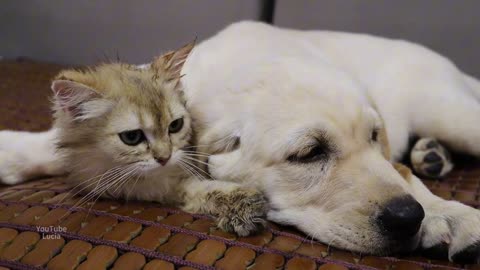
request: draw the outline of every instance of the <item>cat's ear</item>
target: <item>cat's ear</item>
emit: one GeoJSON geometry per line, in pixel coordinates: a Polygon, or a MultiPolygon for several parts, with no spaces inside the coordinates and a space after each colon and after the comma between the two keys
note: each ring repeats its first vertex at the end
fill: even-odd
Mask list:
{"type": "Polygon", "coordinates": [[[55,105],[54,110],[61,110],[73,119],[76,120],[85,120],[97,116],[104,111],[105,108],[100,109],[98,108],[91,108],[92,106],[97,107],[105,107],[104,104],[96,104],[92,101],[100,100],[102,96],[95,90],[81,83],[76,82],[64,79],[53,80],[51,88],[54,93],[54,103],[55,105]],[[94,104],[88,104],[86,103],[93,103],[94,104]]]}
{"type": "Polygon", "coordinates": [[[161,72],[166,74],[166,80],[176,80],[180,79],[182,75],[181,71],[185,62],[193,49],[195,45],[195,41],[190,43],[175,51],[169,52],[155,59],[152,64],[152,68],[157,72],[161,72]]]}

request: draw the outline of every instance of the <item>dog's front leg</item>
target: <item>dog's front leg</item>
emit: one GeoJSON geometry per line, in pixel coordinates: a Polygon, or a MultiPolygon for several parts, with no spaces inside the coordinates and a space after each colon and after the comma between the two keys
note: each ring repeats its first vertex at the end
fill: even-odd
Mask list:
{"type": "Polygon", "coordinates": [[[480,211],[456,201],[447,201],[431,193],[421,180],[411,173],[409,169],[401,165],[394,165],[408,182],[413,196],[423,207],[425,211],[425,218],[422,224],[421,233],[421,248],[432,256],[444,257],[448,255],[449,260],[460,263],[480,263],[480,211]]]}
{"type": "Polygon", "coordinates": [[[236,233],[241,236],[245,236],[256,232],[265,227],[266,223],[267,202],[261,192],[251,189],[245,188],[236,183],[226,182],[215,180],[200,180],[192,178],[183,182],[178,193],[180,196],[181,205],[183,210],[192,213],[210,214],[217,218],[217,225],[223,230],[236,233]]]}

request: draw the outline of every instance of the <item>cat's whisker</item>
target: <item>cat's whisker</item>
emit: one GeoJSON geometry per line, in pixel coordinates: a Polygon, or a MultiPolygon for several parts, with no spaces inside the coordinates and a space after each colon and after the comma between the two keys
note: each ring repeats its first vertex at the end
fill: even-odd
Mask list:
{"type": "Polygon", "coordinates": [[[199,163],[206,165],[207,166],[214,167],[216,166],[208,163],[195,158],[195,157],[187,155],[184,157],[190,160],[192,160],[199,163]]]}
{"type": "Polygon", "coordinates": [[[187,165],[183,163],[182,168],[183,168],[194,178],[201,180],[203,180],[203,178],[194,170],[187,165]]]}
{"type": "MultiPolygon", "coordinates": [[[[199,178],[198,175],[195,174],[194,171],[185,164],[182,162],[180,162],[179,165],[180,167],[194,178],[198,179],[199,178]]],[[[198,180],[202,180],[204,179],[200,179],[198,180]]]]}
{"type": "Polygon", "coordinates": [[[203,175],[206,175],[212,179],[214,178],[208,173],[203,170],[199,167],[193,164],[187,160],[183,159],[181,160],[187,165],[188,165],[197,173],[201,176],[201,179],[206,180],[208,179],[203,175]]]}
{"type": "Polygon", "coordinates": [[[190,151],[182,151],[182,154],[187,155],[193,155],[205,157],[209,157],[212,155],[201,154],[203,153],[198,153],[194,151],[188,152],[190,151]]]}
{"type": "Polygon", "coordinates": [[[182,152],[187,153],[193,154],[197,154],[207,156],[211,156],[211,154],[205,152],[193,151],[188,151],[182,150],[182,152]]]}
{"type": "Polygon", "coordinates": [[[79,183],[72,188],[71,187],[71,192],[75,191],[78,188],[83,187],[74,193],[71,193],[60,200],[57,204],[58,205],[62,204],[65,200],[72,198],[90,186],[94,185],[96,183],[100,182],[102,178],[117,171],[122,168],[119,166],[117,166],[103,173],[104,174],[97,175],[79,183]],[[94,181],[99,178],[101,179],[95,183],[94,181]],[[89,183],[88,186],[84,184],[89,183]]]}
{"type": "MultiPolygon", "coordinates": [[[[110,174],[106,175],[106,177],[104,180],[105,175],[97,182],[96,183],[97,185],[89,192],[84,196],[73,206],[71,208],[79,207],[85,203],[87,203],[91,198],[95,197],[99,190],[106,186],[110,183],[115,180],[117,176],[121,175],[125,172],[127,168],[123,167],[119,168],[121,169],[115,171],[110,174]]],[[[91,183],[90,186],[92,185],[91,183]]]]}
{"type": "Polygon", "coordinates": [[[183,147],[185,149],[190,149],[200,147],[205,147],[216,146],[214,145],[219,144],[226,140],[234,138],[239,136],[231,135],[229,135],[225,137],[214,142],[210,144],[201,144],[189,146],[183,147]]]}
{"type": "Polygon", "coordinates": [[[131,167],[129,166],[125,166],[122,171],[114,176],[112,176],[110,180],[107,181],[107,185],[102,186],[100,190],[99,188],[96,192],[97,194],[116,185],[116,183],[120,181],[131,171],[131,167]]]}
{"type": "Polygon", "coordinates": [[[123,169],[122,166],[116,166],[99,175],[97,175],[81,182],[71,189],[73,191],[77,188],[82,187],[81,189],[74,193],[72,197],[76,195],[87,188],[97,183],[102,182],[103,178],[112,176],[123,169]],[[96,181],[94,181],[98,179],[100,180],[96,181]],[[84,185],[87,184],[88,182],[88,185],[84,185]]]}
{"type": "Polygon", "coordinates": [[[117,170],[107,171],[107,172],[101,175],[93,178],[91,183],[90,183],[87,185],[85,185],[86,181],[82,181],[82,182],[80,185],[84,187],[80,189],[80,190],[76,192],[76,194],[80,193],[83,189],[84,190],[93,185],[95,185],[92,190],[94,190],[100,186],[98,185],[104,181],[102,181],[106,176],[107,178],[109,177],[116,174],[121,172],[122,168],[120,168],[117,170]],[[99,178],[98,181],[93,182],[93,180],[97,180],[95,179],[99,178]]]}
{"type": "Polygon", "coordinates": [[[133,190],[135,189],[136,185],[141,177],[142,177],[141,174],[138,174],[136,179],[134,183],[130,188],[130,189],[127,194],[126,197],[127,202],[128,200],[130,195],[133,190]]]}
{"type": "Polygon", "coordinates": [[[208,155],[206,155],[193,153],[184,152],[184,155],[190,156],[201,157],[209,158],[211,155],[206,156],[208,155]]]}
{"type": "MultiPolygon", "coordinates": [[[[213,165],[209,165],[208,163],[204,162],[193,157],[185,156],[184,157],[185,161],[189,161],[196,162],[209,166],[213,167],[213,165]]],[[[199,171],[212,178],[212,176],[206,171],[195,164],[190,162],[189,163],[199,171]]]]}
{"type": "Polygon", "coordinates": [[[103,182],[98,182],[94,189],[90,190],[87,194],[80,198],[71,208],[72,209],[74,208],[81,207],[85,204],[86,204],[96,195],[98,190],[103,187],[103,186],[108,184],[108,181],[101,181],[103,182]]]}
{"type": "Polygon", "coordinates": [[[100,177],[101,178],[97,181],[84,186],[81,190],[77,191],[73,196],[92,185],[96,184],[96,186],[76,203],[72,208],[76,207],[80,207],[82,204],[86,203],[91,199],[98,195],[100,196],[107,190],[117,182],[116,180],[118,180],[126,174],[130,172],[127,171],[134,166],[125,166],[119,165],[111,169],[100,175],[98,175],[86,181],[83,181],[77,186],[86,184],[84,182],[92,181],[100,177]]]}
{"type": "Polygon", "coordinates": [[[102,189],[97,191],[97,195],[95,199],[91,205],[89,210],[88,213],[89,213],[98,200],[105,192],[106,191],[118,183],[120,183],[126,179],[132,174],[136,172],[137,168],[134,166],[126,166],[124,172],[121,176],[117,178],[112,181],[108,182],[108,184],[102,187],[102,189]]]}
{"type": "MultiPolygon", "coordinates": [[[[121,188],[119,189],[123,189],[126,185],[129,185],[134,178],[130,176],[137,174],[137,175],[136,179],[134,183],[129,189],[127,194],[125,194],[125,198],[128,202],[128,197],[135,187],[138,181],[142,176],[140,173],[136,173],[141,169],[138,167],[136,167],[132,173],[131,173],[128,178],[120,183],[121,188]]],[[[116,191],[112,192],[115,193],[115,192],[116,191]]]]}
{"type": "Polygon", "coordinates": [[[193,177],[192,173],[189,171],[187,169],[183,164],[179,163],[179,165],[178,163],[179,167],[189,175],[193,177]]]}
{"type": "Polygon", "coordinates": [[[132,167],[130,171],[126,172],[123,176],[119,178],[116,184],[118,184],[118,186],[111,192],[115,194],[116,192],[121,190],[123,186],[123,184],[129,182],[127,181],[131,179],[132,178],[128,178],[132,175],[136,173],[139,169],[139,168],[135,166],[130,166],[132,167]]]}
{"type": "Polygon", "coordinates": [[[209,163],[205,160],[205,161],[201,159],[204,157],[199,156],[201,157],[194,155],[184,155],[183,154],[184,158],[189,158],[190,160],[193,159],[194,161],[198,161],[198,162],[207,166],[213,167],[216,166],[209,163]]]}
{"type": "Polygon", "coordinates": [[[194,178],[196,178],[200,180],[206,180],[206,178],[198,172],[193,168],[192,168],[190,164],[182,160],[179,160],[180,164],[184,164],[183,165],[190,173],[194,178]]]}

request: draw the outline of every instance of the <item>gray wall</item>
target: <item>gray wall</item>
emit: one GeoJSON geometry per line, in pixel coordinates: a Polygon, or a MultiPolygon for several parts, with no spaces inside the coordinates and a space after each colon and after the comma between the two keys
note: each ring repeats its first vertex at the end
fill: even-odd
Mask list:
{"type": "Polygon", "coordinates": [[[196,36],[200,40],[206,38],[232,22],[244,19],[258,19],[260,15],[260,1],[256,0],[227,1],[223,0],[134,0],[104,0],[100,1],[74,0],[3,0],[0,4],[0,56],[11,58],[22,56],[40,60],[73,64],[90,64],[103,60],[105,54],[115,59],[117,51],[121,59],[134,63],[144,63],[163,51],[175,48],[192,41],[196,36]]]}
{"type": "MultiPolygon", "coordinates": [[[[152,56],[182,45],[197,37],[201,40],[215,33],[229,23],[244,19],[259,19],[263,0],[98,0],[2,0],[0,6],[0,56],[11,58],[23,56],[38,60],[74,64],[90,64],[103,60],[105,54],[114,58],[117,52],[122,59],[134,63],[142,63],[150,60],[152,56]]],[[[326,29],[369,33],[419,42],[451,58],[464,70],[480,78],[480,62],[477,58],[480,46],[480,0],[277,0],[274,21],[276,25],[305,29],[326,29]]]]}
{"type": "Polygon", "coordinates": [[[304,29],[324,29],[357,32],[364,32],[394,38],[405,39],[423,44],[449,57],[463,70],[480,78],[480,0],[343,0],[323,0],[319,1],[307,0],[277,0],[276,12],[274,18],[274,23],[278,25],[304,29]]]}

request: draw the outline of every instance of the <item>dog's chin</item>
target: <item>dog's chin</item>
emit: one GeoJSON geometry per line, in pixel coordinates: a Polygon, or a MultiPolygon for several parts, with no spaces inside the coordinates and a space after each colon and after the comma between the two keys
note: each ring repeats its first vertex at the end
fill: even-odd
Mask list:
{"type": "Polygon", "coordinates": [[[357,251],[363,254],[367,253],[371,255],[383,256],[394,255],[404,255],[411,254],[415,250],[416,250],[420,242],[420,238],[417,234],[416,236],[404,239],[389,239],[388,237],[376,244],[372,243],[374,245],[367,247],[359,247],[357,251]]]}
{"type": "Polygon", "coordinates": [[[342,239],[338,237],[333,241],[322,241],[322,239],[318,239],[322,242],[326,243],[330,242],[332,246],[334,246],[337,248],[350,251],[357,253],[368,255],[384,256],[393,255],[403,255],[410,254],[417,249],[420,243],[420,238],[419,234],[412,237],[403,239],[392,239],[388,237],[377,237],[361,239],[361,241],[355,241],[348,237],[342,239]]]}
{"type": "Polygon", "coordinates": [[[372,253],[372,255],[404,255],[409,254],[416,250],[420,243],[420,239],[419,235],[416,235],[416,236],[404,239],[398,240],[400,239],[390,239],[386,240],[384,245],[386,249],[380,251],[376,253],[372,253]]]}

